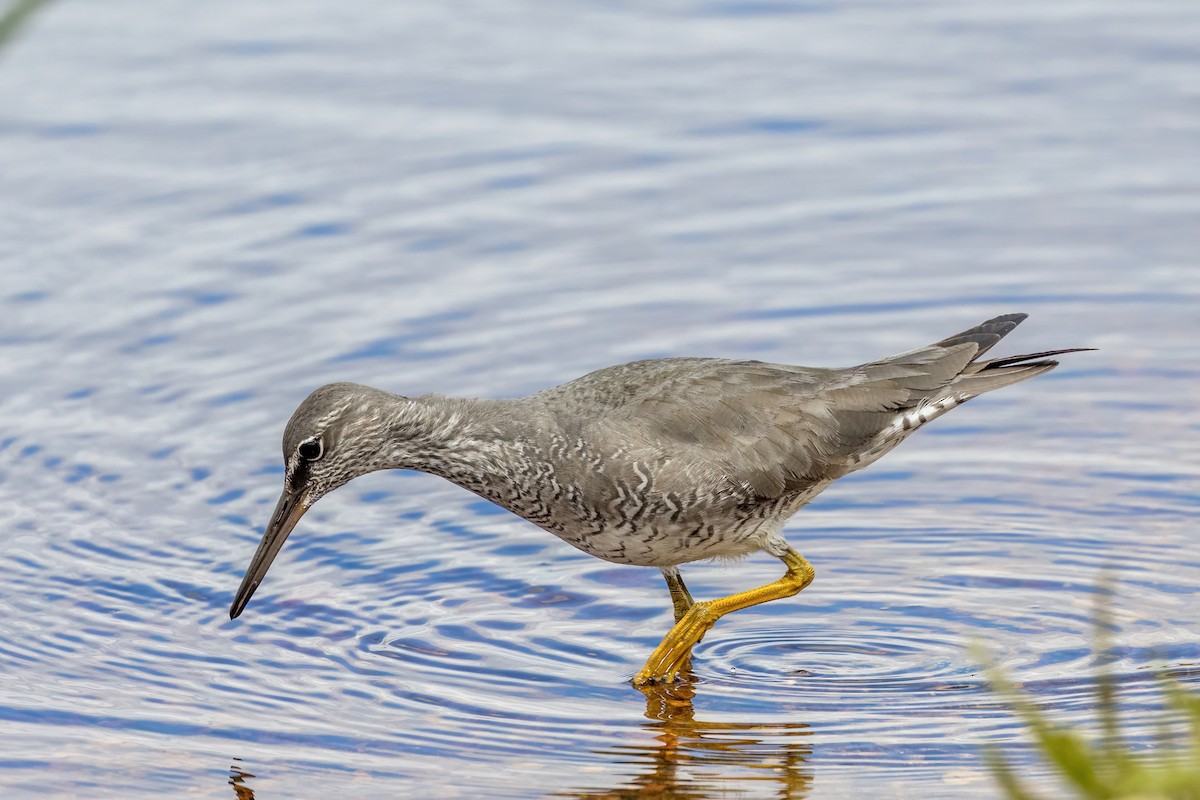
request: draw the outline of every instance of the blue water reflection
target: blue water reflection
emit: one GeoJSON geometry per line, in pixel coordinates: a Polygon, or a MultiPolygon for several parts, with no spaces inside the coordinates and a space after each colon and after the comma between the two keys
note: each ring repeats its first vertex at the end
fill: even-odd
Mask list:
{"type": "MultiPolygon", "coordinates": [[[[1070,723],[1090,718],[1091,614],[1099,574],[1117,577],[1115,670],[1134,741],[1153,740],[1158,669],[1197,689],[1200,382],[1200,226],[1196,225],[1198,22],[1187,3],[1134,8],[1105,0],[1048,14],[1030,6],[756,3],[518,6],[179,4],[117,3],[53,6],[0,61],[0,352],[0,520],[7,535],[0,563],[0,795],[124,796],[721,797],[992,797],[980,745],[1003,742],[1040,775],[1014,718],[989,691],[968,645],[982,641],[1026,689],[1070,723]],[[626,683],[670,623],[670,602],[657,572],[603,564],[443,481],[415,474],[368,475],[325,500],[304,519],[244,617],[229,621],[228,604],[280,490],[279,433],[296,403],[321,382],[353,380],[408,394],[522,395],[622,360],[663,355],[713,355],[845,366],[935,340],[994,314],[1032,312],[1006,349],[1095,345],[1050,374],[955,410],[869,470],[842,480],[788,525],[789,540],[817,566],[817,581],[799,596],[723,619],[695,653],[696,683],[644,698],[626,683]]],[[[694,594],[710,598],[777,578],[771,558],[684,569],[694,594]]]]}

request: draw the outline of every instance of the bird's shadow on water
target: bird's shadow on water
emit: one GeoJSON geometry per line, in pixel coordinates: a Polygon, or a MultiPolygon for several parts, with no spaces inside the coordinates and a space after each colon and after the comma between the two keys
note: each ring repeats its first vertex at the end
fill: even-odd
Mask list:
{"type": "Polygon", "coordinates": [[[764,787],[774,783],[775,797],[797,800],[809,796],[814,778],[808,760],[812,753],[810,727],[804,723],[698,721],[692,701],[696,694],[696,682],[689,678],[675,684],[639,687],[646,699],[645,730],[652,734],[653,743],[619,745],[593,752],[602,761],[613,765],[610,774],[622,776],[619,784],[612,788],[577,789],[548,796],[585,799],[679,798],[689,800],[729,796],[751,782],[764,787]]]}

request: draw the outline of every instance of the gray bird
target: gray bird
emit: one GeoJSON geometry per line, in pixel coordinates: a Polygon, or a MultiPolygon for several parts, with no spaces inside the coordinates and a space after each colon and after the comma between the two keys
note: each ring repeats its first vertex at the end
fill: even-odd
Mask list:
{"type": "Polygon", "coordinates": [[[1083,348],[977,360],[1028,315],[1004,315],[932,345],[851,368],[826,369],[708,358],[671,358],[637,361],[596,371],[568,383],[519,399],[477,399],[427,395],[411,398],[352,383],[328,384],[311,393],[291,416],[284,433],[285,488],[229,611],[232,619],[242,612],[297,521],[318,499],[360,475],[383,469],[412,469],[441,476],[538,525],[586,553],[614,563],[660,568],[671,595],[676,623],[633,680],[636,685],[673,681],[688,664],[692,648],[723,614],[793,595],[812,582],[813,568],[782,537],[783,523],[836,479],[871,464],[925,424],[975,396],[1039,375],[1058,365],[1047,358],[1083,348]],[[774,583],[715,600],[694,603],[679,573],[679,565],[705,559],[738,557],[761,550],[782,560],[788,571],[774,583]]]}

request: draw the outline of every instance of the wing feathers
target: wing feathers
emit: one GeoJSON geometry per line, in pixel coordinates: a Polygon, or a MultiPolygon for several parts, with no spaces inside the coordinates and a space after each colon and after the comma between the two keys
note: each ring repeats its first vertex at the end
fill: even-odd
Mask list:
{"type": "Polygon", "coordinates": [[[921,425],[971,397],[1039,375],[1053,368],[1057,362],[1040,359],[1077,350],[1057,350],[983,361],[976,360],[1027,317],[1024,313],[1000,316],[929,346],[847,369],[820,369],[709,359],[672,359],[636,363],[615,368],[594,389],[607,405],[594,423],[604,425],[617,440],[629,442],[639,458],[658,462],[663,483],[676,476],[681,490],[694,490],[698,472],[744,489],[748,497],[766,500],[800,492],[872,462],[921,425]],[[624,395],[613,395],[613,381],[623,381],[624,395]]]}

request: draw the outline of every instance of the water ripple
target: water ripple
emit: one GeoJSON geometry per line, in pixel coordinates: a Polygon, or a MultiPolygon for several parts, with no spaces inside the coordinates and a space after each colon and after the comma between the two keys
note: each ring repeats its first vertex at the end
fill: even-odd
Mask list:
{"type": "MultiPolygon", "coordinates": [[[[969,648],[975,641],[1058,718],[1077,725],[1091,718],[1092,608],[1099,574],[1116,578],[1114,669],[1134,744],[1152,743],[1159,671],[1197,689],[1198,489],[1196,194],[1193,175],[1200,61],[1160,55],[1195,52],[1195,13],[1096,0],[1085,13],[944,3],[897,11],[884,4],[570,4],[520,23],[506,5],[389,4],[359,14],[334,4],[174,4],[158,15],[117,3],[67,5],[20,41],[2,67],[13,83],[0,127],[0,313],[0,518],[5,534],[0,566],[0,785],[5,796],[109,796],[194,796],[301,796],[562,797],[709,796],[959,798],[992,792],[979,745],[1020,741],[1019,723],[989,690],[969,648]],[[1037,380],[981,399],[935,423],[869,470],[840,481],[787,526],[786,536],[817,565],[817,581],[797,597],[723,618],[694,653],[695,683],[640,695],[627,682],[671,624],[669,600],[656,572],[605,565],[440,480],[416,475],[367,475],[322,501],[303,520],[244,615],[230,622],[227,608],[280,489],[279,432],[298,401],[320,383],[349,379],[408,394],[522,395],[616,362],[658,355],[709,355],[840,366],[929,342],[999,312],[1035,312],[1003,347],[1097,346],[1037,380]]],[[[758,556],[737,564],[684,566],[695,596],[713,598],[774,580],[780,565],[758,556]]]]}

